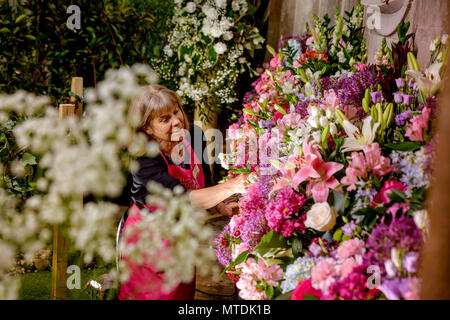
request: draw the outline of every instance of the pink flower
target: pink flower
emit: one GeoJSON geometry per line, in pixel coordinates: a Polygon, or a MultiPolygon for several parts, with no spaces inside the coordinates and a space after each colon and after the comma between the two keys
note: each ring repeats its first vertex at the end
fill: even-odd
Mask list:
{"type": "Polygon", "coordinates": [[[353,268],[354,268],[360,265],[355,259],[354,257],[349,257],[351,258],[347,258],[342,264],[340,268],[340,275],[341,279],[342,279],[348,276],[352,272],[353,268]]]}
{"type": "Polygon", "coordinates": [[[306,180],[310,180],[309,181],[306,187],[306,192],[308,196],[313,196],[315,202],[326,202],[329,194],[329,189],[335,188],[339,183],[337,179],[332,175],[343,168],[343,165],[335,162],[324,162],[321,155],[316,149],[317,147],[314,141],[308,142],[309,136],[304,138],[303,147],[303,151],[304,155],[301,160],[302,163],[301,168],[295,175],[292,181],[292,187],[296,189],[300,184],[306,180]]]}
{"type": "MultiPolygon", "coordinates": [[[[245,245],[246,244],[241,242],[241,243],[235,245],[232,252],[232,259],[235,259],[242,253],[249,250],[249,248],[245,245]]],[[[244,265],[242,264],[241,264],[236,267],[241,267],[244,265]]]]}
{"type": "Polygon", "coordinates": [[[337,256],[340,260],[344,260],[351,257],[352,256],[359,255],[363,255],[365,251],[364,245],[364,241],[363,241],[359,239],[352,239],[345,241],[341,244],[337,250],[337,256]]]}
{"type": "Polygon", "coordinates": [[[399,209],[402,209],[402,214],[404,214],[409,210],[410,206],[404,203],[396,203],[390,207],[387,211],[387,213],[391,214],[394,218],[399,209]]]}
{"type": "Polygon", "coordinates": [[[335,277],[338,276],[336,265],[336,262],[331,258],[325,258],[316,264],[313,269],[311,274],[312,286],[314,288],[323,291],[321,292],[326,292],[329,286],[335,281],[336,281],[335,277]]]}
{"type": "Polygon", "coordinates": [[[408,284],[409,289],[404,295],[405,299],[408,300],[419,300],[420,298],[420,282],[419,278],[414,277],[409,279],[408,284]]]}
{"type": "Polygon", "coordinates": [[[357,71],[359,72],[368,71],[369,69],[367,65],[363,63],[356,63],[354,66],[357,71]]]}
{"type": "Polygon", "coordinates": [[[376,203],[389,204],[391,200],[388,196],[394,188],[395,189],[405,191],[407,190],[407,187],[402,184],[401,182],[395,181],[386,181],[383,186],[380,190],[379,193],[375,196],[374,201],[376,203]]]}
{"type": "Polygon", "coordinates": [[[230,224],[229,222],[231,233],[234,233],[245,221],[245,217],[241,215],[233,215],[231,219],[230,220],[230,224]]]}
{"type": "Polygon", "coordinates": [[[391,166],[390,158],[381,156],[381,150],[378,143],[369,143],[362,148],[365,154],[366,162],[368,168],[372,170],[373,173],[381,177],[385,175],[393,170],[393,166],[391,166]]]}
{"type": "Polygon", "coordinates": [[[270,66],[272,70],[276,69],[277,66],[281,64],[280,63],[279,54],[276,54],[270,61],[270,66]]]}
{"type": "Polygon", "coordinates": [[[240,291],[239,294],[242,299],[247,299],[251,300],[260,299],[267,299],[263,287],[258,287],[255,285],[264,281],[270,286],[278,286],[280,280],[282,280],[284,276],[284,272],[280,266],[275,264],[275,265],[268,266],[264,259],[259,258],[257,263],[252,257],[240,265],[242,273],[240,275],[239,281],[235,284],[240,291]]]}
{"type": "Polygon", "coordinates": [[[306,40],[306,45],[312,45],[314,43],[314,39],[312,36],[310,37],[306,40]]]}
{"type": "Polygon", "coordinates": [[[352,152],[351,157],[351,161],[349,165],[346,169],[346,176],[341,179],[342,183],[349,186],[347,191],[351,191],[356,189],[355,185],[358,181],[358,176],[364,179],[367,178],[367,170],[365,158],[363,153],[357,152],[352,152]]]}
{"type": "Polygon", "coordinates": [[[425,107],[420,115],[415,116],[411,121],[411,123],[407,126],[405,135],[412,141],[424,141],[423,133],[423,129],[428,130],[429,126],[428,124],[429,122],[429,117],[431,112],[431,108],[425,107]]]}
{"type": "Polygon", "coordinates": [[[304,300],[304,296],[305,294],[314,296],[319,299],[321,298],[322,294],[322,292],[312,287],[312,280],[313,279],[309,278],[306,280],[300,281],[297,285],[297,286],[294,290],[291,297],[291,300],[304,300]]]}

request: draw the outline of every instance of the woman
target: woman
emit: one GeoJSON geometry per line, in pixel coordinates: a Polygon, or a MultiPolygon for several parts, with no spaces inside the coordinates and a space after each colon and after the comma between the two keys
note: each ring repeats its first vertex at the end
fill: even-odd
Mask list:
{"type": "MultiPolygon", "coordinates": [[[[192,126],[191,134],[187,134],[190,128],[187,118],[182,108],[180,100],[176,93],[160,85],[151,85],[144,88],[143,94],[133,101],[130,107],[129,116],[139,115],[142,120],[138,128],[148,136],[150,140],[155,141],[159,144],[160,152],[156,157],[143,157],[138,159],[139,165],[138,171],[132,175],[132,186],[131,191],[133,203],[130,211],[137,214],[127,214],[121,223],[122,231],[137,223],[141,218],[141,208],[151,209],[145,204],[145,198],[147,194],[146,186],[151,180],[159,183],[167,188],[184,187],[188,193],[192,205],[201,209],[208,209],[214,212],[218,211],[227,216],[232,216],[234,210],[238,207],[237,203],[226,203],[225,200],[234,194],[246,192],[246,177],[242,175],[218,185],[211,186],[209,167],[206,161],[201,161],[205,147],[203,134],[200,128],[192,126]],[[198,141],[191,143],[190,137],[199,137],[198,141]]],[[[131,276],[129,280],[121,285],[119,299],[193,299],[195,290],[195,278],[190,284],[181,284],[171,292],[153,289],[162,283],[162,275],[156,272],[150,264],[141,266],[131,265],[131,276]]]]}

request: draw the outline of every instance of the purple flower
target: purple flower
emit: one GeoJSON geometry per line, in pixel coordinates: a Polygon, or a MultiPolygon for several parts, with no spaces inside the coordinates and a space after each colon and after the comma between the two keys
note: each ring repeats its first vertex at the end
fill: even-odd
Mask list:
{"type": "Polygon", "coordinates": [[[403,93],[399,91],[398,92],[394,92],[393,97],[394,95],[394,102],[398,104],[399,104],[403,103],[403,93]]]}
{"type": "Polygon", "coordinates": [[[276,123],[270,119],[266,121],[262,120],[259,120],[258,123],[261,128],[266,128],[270,129],[276,125],[276,123]]]}
{"type": "Polygon", "coordinates": [[[228,266],[232,259],[231,250],[230,246],[225,239],[225,235],[227,235],[231,237],[230,232],[230,228],[229,224],[227,224],[223,231],[219,234],[215,240],[215,253],[217,257],[220,264],[225,267],[228,266]]]}
{"type": "Polygon", "coordinates": [[[417,252],[410,252],[406,254],[403,259],[403,266],[407,272],[411,273],[415,273],[417,270],[419,255],[417,252]]]}
{"type": "Polygon", "coordinates": [[[411,110],[407,110],[402,113],[396,116],[395,120],[396,120],[397,125],[401,126],[405,125],[406,121],[410,119],[412,111],[411,110]]]}
{"type": "Polygon", "coordinates": [[[352,236],[354,231],[355,231],[357,227],[353,220],[350,223],[346,224],[342,227],[342,232],[343,230],[344,235],[352,237],[350,236],[352,236]]]}
{"type": "Polygon", "coordinates": [[[313,256],[317,257],[318,256],[322,253],[322,249],[320,245],[316,243],[312,243],[309,247],[309,252],[313,254],[313,256]]]}
{"type": "Polygon", "coordinates": [[[371,96],[373,104],[374,103],[381,103],[383,99],[383,95],[381,91],[374,91],[376,92],[371,92],[371,96]]]}
{"type": "Polygon", "coordinates": [[[368,251],[365,257],[370,264],[378,265],[385,271],[384,261],[391,259],[391,251],[393,247],[408,252],[420,252],[423,244],[423,234],[417,226],[412,218],[405,217],[401,217],[392,221],[388,224],[382,223],[373,228],[372,232],[366,242],[366,247],[368,251]]]}
{"type": "Polygon", "coordinates": [[[241,239],[251,251],[257,246],[261,239],[266,233],[270,231],[264,216],[264,213],[261,211],[248,217],[243,224],[240,229],[241,233],[241,239]]]}
{"type": "Polygon", "coordinates": [[[404,87],[406,83],[405,84],[405,79],[403,78],[399,78],[395,80],[396,82],[397,87],[400,89],[404,87]]]}
{"type": "Polygon", "coordinates": [[[405,106],[409,106],[411,104],[412,100],[415,96],[414,95],[404,94],[403,95],[403,103],[405,106]]]}
{"type": "Polygon", "coordinates": [[[415,80],[411,78],[408,83],[408,86],[414,90],[412,91],[417,91],[419,89],[417,83],[414,81],[415,80]]]}
{"type": "Polygon", "coordinates": [[[399,300],[401,297],[401,293],[399,287],[402,279],[393,279],[391,280],[386,280],[380,285],[378,289],[383,292],[383,293],[389,301],[390,300],[399,300]]]}

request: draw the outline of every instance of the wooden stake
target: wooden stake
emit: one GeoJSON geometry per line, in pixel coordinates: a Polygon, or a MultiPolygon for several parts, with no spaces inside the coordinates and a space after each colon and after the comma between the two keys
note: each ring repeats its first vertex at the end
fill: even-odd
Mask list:
{"type": "MultiPolygon", "coordinates": [[[[52,283],[51,300],[66,299],[67,277],[66,273],[68,261],[68,243],[66,238],[62,232],[60,227],[57,223],[53,227],[53,245],[52,268],[52,283]]],[[[60,119],[75,115],[75,104],[59,104],[59,115],[60,119]]]]}
{"type": "MultiPolygon", "coordinates": [[[[83,95],[83,78],[81,77],[73,77],[72,80],[71,87],[71,91],[80,97],[84,96],[83,95]]],[[[70,97],[70,102],[74,104],[75,104],[75,113],[80,119],[82,116],[83,110],[82,103],[79,101],[74,97],[70,97]]]]}

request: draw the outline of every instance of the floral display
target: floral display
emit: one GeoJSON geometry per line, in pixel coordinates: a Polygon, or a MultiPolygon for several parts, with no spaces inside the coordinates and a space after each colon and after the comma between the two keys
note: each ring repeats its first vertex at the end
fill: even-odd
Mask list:
{"type": "Polygon", "coordinates": [[[173,29],[168,38],[162,58],[156,60],[152,64],[161,76],[163,81],[170,82],[182,99],[184,104],[192,105],[196,102],[205,101],[211,101],[205,106],[209,108],[216,108],[229,106],[237,100],[236,86],[239,75],[246,71],[251,71],[249,60],[255,49],[262,48],[263,39],[260,35],[258,29],[249,21],[253,4],[246,0],[176,0],[173,19],[173,29]]]}
{"type": "Polygon", "coordinates": [[[365,45],[362,35],[362,8],[359,3],[346,17],[336,16],[335,25],[331,25],[329,17],[314,17],[315,25],[300,37],[287,37],[280,41],[278,52],[273,51],[270,64],[253,84],[253,90],[246,94],[241,118],[229,127],[227,134],[227,152],[220,155],[222,166],[228,170],[230,178],[242,173],[248,173],[252,184],[240,199],[240,213],[233,218],[216,240],[216,253],[227,274],[235,280],[241,299],[418,299],[421,281],[417,274],[420,250],[427,237],[426,191],[430,186],[434,149],[437,139],[433,124],[441,79],[448,47],[446,34],[432,42],[430,66],[422,72],[414,55],[409,23],[401,23],[398,28],[398,41],[388,46],[384,40],[373,64],[368,64],[365,45]]]}

